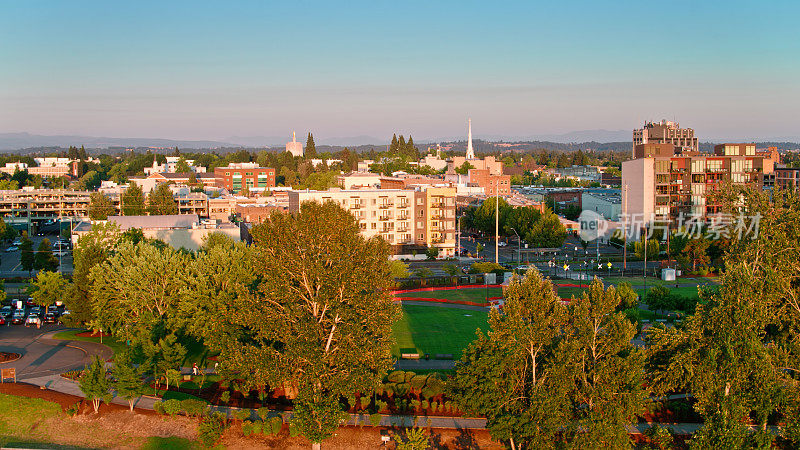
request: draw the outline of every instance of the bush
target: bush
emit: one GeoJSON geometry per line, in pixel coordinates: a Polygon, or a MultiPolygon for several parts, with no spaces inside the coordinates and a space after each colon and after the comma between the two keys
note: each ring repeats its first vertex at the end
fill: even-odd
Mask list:
{"type": "Polygon", "coordinates": [[[230,395],[231,397],[230,391],[226,391],[221,394],[220,399],[223,403],[228,403],[230,400],[230,395]]]}
{"type": "Polygon", "coordinates": [[[298,427],[295,425],[294,421],[290,421],[289,424],[289,433],[291,437],[295,437],[299,435],[300,431],[298,427]]]}
{"type": "Polygon", "coordinates": [[[201,417],[205,415],[207,411],[207,405],[205,401],[201,400],[190,399],[186,399],[181,401],[181,409],[189,416],[201,417]]]}
{"type": "Polygon", "coordinates": [[[371,401],[369,397],[361,397],[360,400],[360,408],[366,410],[370,404],[371,401]]]}
{"type": "Polygon", "coordinates": [[[424,375],[414,375],[409,381],[410,386],[416,390],[419,391],[421,390],[425,387],[426,383],[428,377],[424,375]]]}
{"type": "Polygon", "coordinates": [[[430,407],[432,412],[436,412],[438,411],[439,403],[435,401],[434,401],[430,403],[430,407]]]}
{"type": "Polygon", "coordinates": [[[156,413],[161,414],[161,415],[166,414],[163,403],[162,401],[157,401],[153,404],[153,408],[156,413]]]}
{"type": "Polygon", "coordinates": [[[405,373],[404,382],[407,383],[409,383],[411,379],[413,379],[416,375],[414,372],[408,371],[406,372],[405,373]]]}
{"type": "Polygon", "coordinates": [[[249,419],[251,415],[251,413],[249,409],[240,409],[242,410],[237,410],[232,413],[233,417],[241,421],[244,421],[249,419]]]}
{"type": "Polygon", "coordinates": [[[202,420],[198,428],[198,439],[206,446],[212,446],[219,440],[224,432],[227,425],[226,417],[222,413],[215,412],[202,420]]]}
{"type": "Polygon", "coordinates": [[[244,436],[248,436],[252,434],[253,432],[252,425],[253,423],[249,421],[245,421],[242,425],[242,432],[244,436]]]}
{"type": "Polygon", "coordinates": [[[376,413],[375,414],[371,414],[369,417],[370,424],[374,427],[375,427],[379,426],[381,421],[382,417],[380,414],[376,413]]]}
{"type": "Polygon", "coordinates": [[[181,409],[181,401],[176,399],[172,399],[163,401],[163,406],[165,413],[171,416],[174,416],[180,413],[181,409]]]}
{"type": "Polygon", "coordinates": [[[471,274],[492,273],[503,274],[506,270],[498,264],[490,262],[476,262],[471,265],[469,271],[471,274]]]}
{"type": "Polygon", "coordinates": [[[405,372],[403,371],[392,371],[387,377],[388,381],[392,382],[393,383],[400,383],[404,381],[405,381],[405,372]]]}
{"type": "MultiPolygon", "coordinates": [[[[78,402],[66,409],[66,414],[71,417],[77,415],[80,410],[80,402],[78,402]]],[[[159,403],[161,402],[156,402],[159,403]]]]}
{"type": "Polygon", "coordinates": [[[282,417],[278,416],[274,416],[263,423],[263,432],[266,434],[275,435],[279,434],[281,430],[283,425],[283,421],[282,417]]]}
{"type": "Polygon", "coordinates": [[[398,383],[395,387],[395,392],[398,396],[402,396],[406,395],[409,391],[410,385],[406,383],[398,383]]]}
{"type": "Polygon", "coordinates": [[[266,421],[269,416],[271,412],[270,408],[265,407],[261,407],[256,411],[258,416],[259,417],[263,420],[266,421]]]}

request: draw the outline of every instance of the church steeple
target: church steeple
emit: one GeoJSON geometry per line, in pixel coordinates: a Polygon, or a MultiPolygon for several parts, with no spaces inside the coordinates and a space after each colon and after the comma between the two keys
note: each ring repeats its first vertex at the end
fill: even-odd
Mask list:
{"type": "Polygon", "coordinates": [[[472,142],[471,123],[471,119],[472,118],[468,119],[468,140],[466,154],[466,159],[475,159],[475,157],[472,142]]]}

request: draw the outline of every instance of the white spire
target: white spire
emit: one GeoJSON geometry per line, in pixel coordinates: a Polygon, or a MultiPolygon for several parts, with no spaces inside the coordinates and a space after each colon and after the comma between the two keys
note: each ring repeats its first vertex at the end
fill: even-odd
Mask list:
{"type": "Polygon", "coordinates": [[[292,134],[292,141],[293,143],[296,142],[296,138],[295,131],[293,131],[292,134]]]}
{"type": "Polygon", "coordinates": [[[474,159],[475,157],[472,142],[471,123],[471,119],[472,118],[468,119],[468,141],[466,153],[466,159],[474,159]]]}

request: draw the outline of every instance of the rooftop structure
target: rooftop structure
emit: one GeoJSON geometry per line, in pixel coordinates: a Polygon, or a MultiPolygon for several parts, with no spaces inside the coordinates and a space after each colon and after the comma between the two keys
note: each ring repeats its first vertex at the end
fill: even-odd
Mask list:
{"type": "Polygon", "coordinates": [[[292,156],[298,157],[302,157],[304,155],[304,151],[301,143],[296,141],[296,136],[294,130],[292,133],[292,141],[286,143],[285,150],[293,155],[292,156]]]}

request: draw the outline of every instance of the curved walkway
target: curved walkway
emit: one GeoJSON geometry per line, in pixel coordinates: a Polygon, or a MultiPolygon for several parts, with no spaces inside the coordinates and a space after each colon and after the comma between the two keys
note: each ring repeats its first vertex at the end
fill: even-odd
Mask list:
{"type": "Polygon", "coordinates": [[[53,334],[68,329],[57,325],[46,325],[39,329],[26,327],[22,325],[14,325],[0,328],[0,351],[20,353],[23,357],[12,362],[1,364],[2,368],[16,368],[18,381],[52,375],[58,375],[64,372],[83,368],[96,354],[105,360],[113,356],[113,351],[107,346],[90,342],[54,339],[53,334]]]}

